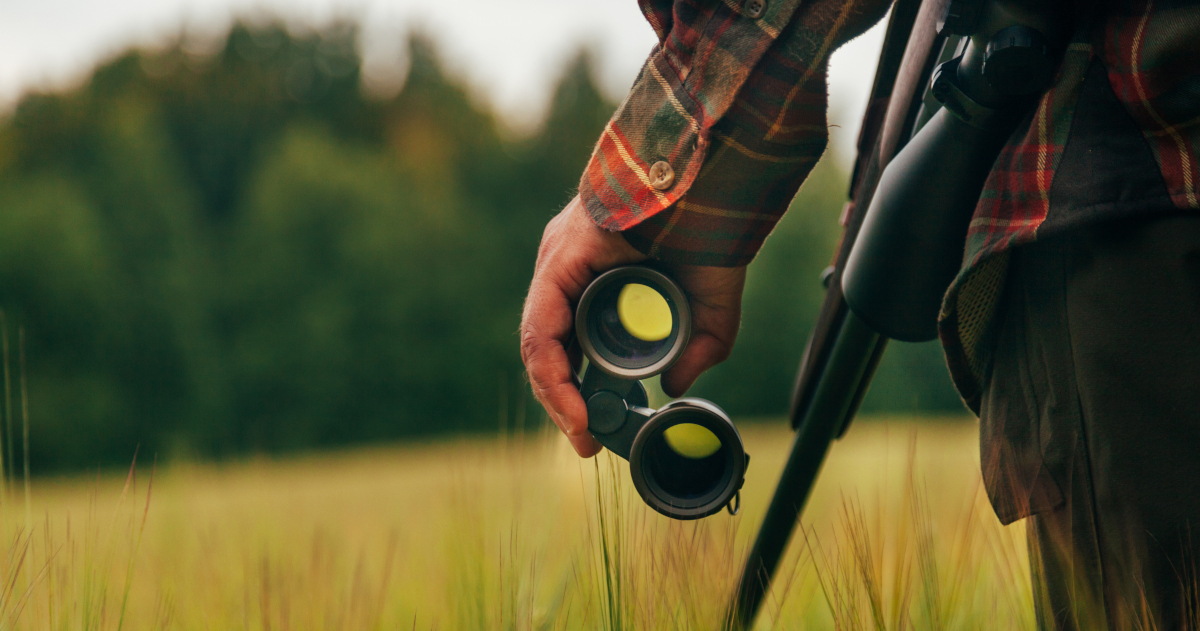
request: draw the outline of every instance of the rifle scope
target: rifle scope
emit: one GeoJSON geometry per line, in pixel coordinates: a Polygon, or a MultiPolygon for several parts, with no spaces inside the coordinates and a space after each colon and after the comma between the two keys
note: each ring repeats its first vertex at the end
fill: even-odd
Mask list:
{"type": "Polygon", "coordinates": [[[686,295],[676,283],[660,271],[642,265],[616,268],[596,278],[585,290],[576,309],[575,334],[589,363],[579,388],[587,406],[589,431],[610,451],[628,460],[635,488],[646,503],[665,516],[682,520],[706,517],[728,506],[734,514],[748,459],[740,436],[727,414],[711,402],[696,398],[680,398],[656,410],[648,408],[648,396],[640,380],[662,373],[676,361],[686,347],[691,331],[691,313],[686,295]]]}
{"type": "Polygon", "coordinates": [[[917,342],[935,339],[942,298],[961,266],[969,224],[997,156],[1054,76],[1065,39],[1060,8],[1030,0],[955,1],[948,4],[942,23],[943,34],[965,35],[956,56],[933,69],[928,92],[941,106],[887,164],[879,179],[842,274],[842,286],[848,306],[873,329],[895,340],[917,342]]]}
{"type": "Polygon", "coordinates": [[[827,293],[804,355],[793,397],[791,416],[797,435],[748,557],[727,620],[729,629],[751,629],[832,443],[847,430],[889,339],[921,341],[935,338],[942,299],[962,264],[968,230],[983,188],[1004,145],[1028,121],[1041,93],[1049,86],[1074,26],[1068,3],[1039,0],[895,0],[860,139],[846,230],[826,283],[827,293]]]}

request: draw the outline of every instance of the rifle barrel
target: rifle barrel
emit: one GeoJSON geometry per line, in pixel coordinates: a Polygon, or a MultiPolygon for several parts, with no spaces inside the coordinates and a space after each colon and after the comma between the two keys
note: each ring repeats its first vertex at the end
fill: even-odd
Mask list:
{"type": "Polygon", "coordinates": [[[869,104],[863,123],[851,189],[854,206],[834,260],[834,272],[807,348],[801,361],[790,412],[792,425],[797,431],[791,452],[743,569],[735,598],[728,611],[727,627],[746,630],[753,623],[832,442],[844,432],[869,383],[887,341],[849,311],[841,287],[841,275],[884,166],[907,139],[905,122],[914,120],[931,64],[932,51],[943,43],[934,26],[947,0],[897,0],[893,6],[869,104]]]}
{"type": "Polygon", "coordinates": [[[846,311],[826,366],[798,428],[793,446],[759,533],[748,556],[734,607],[734,629],[747,629],[752,623],[810,493],[830,446],[851,412],[861,385],[870,378],[878,347],[887,341],[851,312],[846,311]]]}

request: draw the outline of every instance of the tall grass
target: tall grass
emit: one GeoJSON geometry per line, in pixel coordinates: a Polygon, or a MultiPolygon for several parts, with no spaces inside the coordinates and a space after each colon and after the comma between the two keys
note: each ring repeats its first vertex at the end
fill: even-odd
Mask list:
{"type": "Polygon", "coordinates": [[[26,370],[25,336],[24,327],[18,327],[19,366],[22,419],[23,458],[23,472],[26,526],[27,531],[32,529],[30,471],[29,420],[28,390],[26,370]]]}
{"type": "MultiPolygon", "coordinates": [[[[361,450],[276,461],[258,459],[221,465],[177,462],[139,487],[136,451],[126,474],[39,480],[35,496],[29,470],[29,411],[24,330],[17,326],[17,376],[21,415],[24,511],[13,510],[14,421],[7,320],[0,310],[0,352],[4,376],[4,445],[0,447],[0,629],[107,630],[135,629],[493,629],[511,631],[724,629],[742,561],[785,455],[788,431],[780,426],[743,428],[756,468],[748,473],[741,516],[719,514],[701,521],[673,522],[647,508],[631,487],[625,462],[606,452],[589,463],[575,459],[552,431],[527,436],[523,409],[498,419],[499,438],[361,450]]],[[[1034,612],[1023,526],[1000,527],[981,488],[973,423],[895,420],[863,424],[834,447],[755,628],[897,631],[932,629],[1034,629],[1034,612]]],[[[1159,629],[1145,595],[1129,602],[1132,629],[1159,629]]],[[[1189,591],[1187,628],[1196,629],[1200,598],[1194,567],[1182,569],[1189,591]]],[[[1103,606],[1084,604],[1080,616],[1103,616],[1103,606]]]]}
{"type": "MultiPolygon", "coordinates": [[[[893,630],[924,629],[1034,628],[1031,595],[1019,529],[1002,530],[991,515],[976,512],[986,499],[977,485],[956,513],[937,506],[944,515],[935,518],[927,484],[917,472],[916,439],[912,438],[900,488],[877,489],[876,506],[867,507],[853,490],[839,498],[831,524],[825,514],[801,523],[791,553],[775,583],[757,628],[782,629],[816,628],[893,630]]],[[[595,531],[595,599],[604,606],[595,628],[614,631],[624,629],[722,629],[725,607],[732,597],[751,528],[725,519],[681,522],[642,518],[649,512],[630,499],[611,456],[596,464],[595,531]]]]}
{"type": "Polygon", "coordinates": [[[68,516],[60,524],[48,514],[36,530],[24,527],[24,519],[6,519],[4,523],[6,549],[0,560],[0,629],[30,628],[99,630],[127,628],[129,598],[135,581],[139,545],[149,517],[149,483],[145,501],[138,506],[132,499],[137,490],[136,471],[132,466],[116,503],[101,508],[99,494],[94,494],[81,523],[68,516]]]}
{"type": "Polygon", "coordinates": [[[601,577],[596,582],[604,587],[600,592],[604,627],[613,631],[623,631],[629,627],[630,612],[623,592],[626,570],[635,563],[635,559],[623,557],[625,528],[619,471],[610,454],[606,453],[603,457],[594,459],[595,487],[595,500],[597,533],[589,533],[589,539],[595,542],[599,562],[594,564],[601,577]],[[604,472],[601,471],[600,461],[604,460],[604,472]]]}
{"type": "Polygon", "coordinates": [[[0,430],[0,512],[0,570],[0,630],[19,628],[81,629],[123,629],[135,576],[137,553],[149,516],[149,489],[138,520],[127,514],[130,495],[136,487],[136,455],[112,514],[112,522],[105,528],[99,518],[98,495],[92,495],[81,532],[66,515],[65,531],[56,530],[52,517],[47,514],[40,528],[34,528],[29,436],[30,416],[25,335],[24,327],[17,326],[17,374],[21,415],[23,508],[20,517],[13,508],[10,484],[15,478],[14,402],[8,315],[0,308],[0,362],[3,366],[3,419],[0,430]],[[115,569],[123,564],[125,571],[119,602],[109,596],[115,569]],[[130,517],[128,523],[121,521],[122,516],[130,517]]]}
{"type": "Polygon", "coordinates": [[[5,444],[0,449],[0,457],[3,461],[0,465],[0,505],[7,507],[8,497],[8,480],[13,479],[13,465],[12,402],[12,395],[7,313],[0,307],[0,350],[2,354],[4,390],[4,418],[3,427],[0,431],[6,432],[6,440],[1,441],[5,444]]]}
{"type": "MultiPolygon", "coordinates": [[[[172,463],[144,477],[135,466],[122,475],[39,479],[31,486],[36,530],[26,529],[24,511],[4,511],[0,526],[8,550],[0,554],[0,629],[495,629],[539,631],[557,629],[720,629],[743,556],[784,456],[788,431],[781,427],[745,427],[744,436],[754,457],[739,518],[722,514],[691,523],[667,520],[645,506],[630,485],[626,462],[604,454],[594,462],[577,460],[554,435],[512,433],[503,440],[469,440],[353,451],[283,460],[256,459],[223,465],[172,463]]],[[[955,424],[920,425],[917,440],[895,439],[917,424],[862,424],[834,449],[757,627],[761,629],[914,629],[1033,628],[1023,538],[1018,529],[1000,527],[970,476],[978,477],[972,426],[955,424]]]]}
{"type": "MultiPolygon", "coordinates": [[[[525,630],[721,629],[742,561],[785,454],[788,430],[780,426],[746,428],[744,434],[756,461],[743,491],[745,509],[738,518],[721,514],[692,523],[667,520],[644,505],[629,482],[626,463],[606,452],[589,464],[572,457],[552,431],[527,436],[523,397],[511,420],[504,400],[496,439],[372,449],[278,461],[256,460],[221,465],[175,462],[140,486],[136,453],[126,474],[37,480],[37,495],[29,471],[30,416],[24,329],[16,328],[23,510],[15,510],[16,436],[8,319],[0,310],[0,361],[3,365],[4,415],[0,449],[0,629],[92,630],[226,628],[260,630],[437,628],[525,630]]],[[[1031,593],[1021,527],[1000,528],[979,486],[973,425],[960,423],[863,424],[835,447],[758,622],[758,629],[1033,629],[1031,593]],[[891,437],[895,426],[906,430],[907,442],[891,437]]]]}

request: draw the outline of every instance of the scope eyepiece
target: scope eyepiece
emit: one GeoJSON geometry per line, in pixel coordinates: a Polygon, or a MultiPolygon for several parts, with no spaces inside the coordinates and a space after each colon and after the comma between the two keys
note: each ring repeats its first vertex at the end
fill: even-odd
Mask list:
{"type": "Polygon", "coordinates": [[[587,405],[589,430],[605,447],[629,461],[634,485],[644,501],[658,512],[676,519],[698,519],[735,505],[749,459],[735,426],[723,410],[710,402],[694,398],[678,399],[657,410],[649,409],[647,393],[639,380],[664,372],[682,354],[691,333],[691,312],[683,290],[664,273],[645,266],[626,266],[606,272],[587,286],[576,311],[576,335],[590,363],[579,388],[587,405]]]}

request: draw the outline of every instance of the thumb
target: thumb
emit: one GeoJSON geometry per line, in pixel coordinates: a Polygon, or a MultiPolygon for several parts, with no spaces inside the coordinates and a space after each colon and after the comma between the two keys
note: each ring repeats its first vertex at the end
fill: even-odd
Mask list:
{"type": "Polygon", "coordinates": [[[673,398],[682,397],[703,372],[727,359],[732,349],[733,337],[736,333],[736,323],[732,335],[724,339],[706,331],[697,333],[693,336],[684,352],[674,365],[662,375],[661,384],[664,393],[673,398]]]}
{"type": "Polygon", "coordinates": [[[688,294],[692,312],[693,332],[688,345],[679,359],[662,377],[661,384],[664,392],[672,398],[682,396],[703,372],[728,358],[734,345],[740,323],[741,303],[746,274],[746,267],[728,268],[697,266],[679,266],[673,270],[676,279],[688,294]]]}

